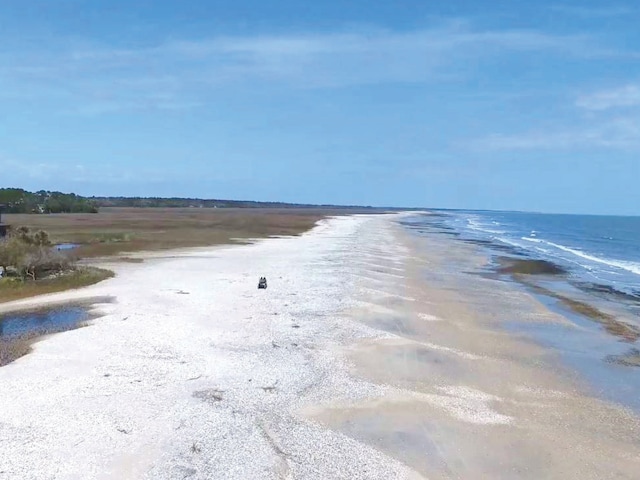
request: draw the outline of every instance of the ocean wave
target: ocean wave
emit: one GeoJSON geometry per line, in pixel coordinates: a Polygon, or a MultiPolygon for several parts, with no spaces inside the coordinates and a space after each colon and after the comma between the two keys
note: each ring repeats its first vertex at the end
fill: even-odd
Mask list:
{"type": "MultiPolygon", "coordinates": [[[[635,274],[640,276],[640,263],[628,261],[598,257],[578,249],[572,248],[552,242],[544,240],[525,237],[522,237],[522,240],[535,243],[542,243],[587,260],[597,263],[621,269],[635,274]]],[[[586,265],[585,268],[589,268],[586,265]]]]}
{"type": "Polygon", "coordinates": [[[495,237],[495,240],[497,240],[501,242],[522,249],[525,247],[523,245],[510,239],[503,237],[495,237]]]}
{"type": "MultiPolygon", "coordinates": [[[[504,234],[508,232],[501,230],[497,230],[490,228],[486,228],[489,226],[486,224],[481,222],[474,218],[466,218],[467,224],[470,229],[486,233],[497,234],[504,234]]],[[[496,222],[492,222],[493,225],[501,225],[500,223],[496,222]]]]}

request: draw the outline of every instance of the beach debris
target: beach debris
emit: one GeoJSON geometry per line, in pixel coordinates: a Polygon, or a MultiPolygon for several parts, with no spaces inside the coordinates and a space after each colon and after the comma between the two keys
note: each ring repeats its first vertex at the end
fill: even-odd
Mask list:
{"type": "Polygon", "coordinates": [[[260,277],[258,285],[258,289],[266,289],[267,287],[267,281],[266,277],[260,277]]]}
{"type": "Polygon", "coordinates": [[[176,476],[174,477],[176,478],[180,478],[184,480],[193,477],[197,474],[197,470],[193,468],[175,465],[173,468],[177,475],[181,475],[180,477],[176,476]]]}
{"type": "Polygon", "coordinates": [[[279,382],[277,379],[273,385],[266,386],[262,386],[260,387],[263,391],[268,393],[272,393],[277,390],[277,386],[279,382]]]}
{"type": "Polygon", "coordinates": [[[223,400],[223,396],[224,390],[217,389],[213,388],[214,389],[210,389],[199,391],[193,392],[193,397],[197,398],[205,402],[213,404],[219,402],[223,400]]]}
{"type": "Polygon", "coordinates": [[[280,459],[280,463],[277,468],[280,478],[290,478],[290,469],[289,462],[291,458],[291,455],[283,450],[279,445],[274,436],[264,422],[259,422],[258,425],[262,432],[263,436],[275,453],[280,459]]]}

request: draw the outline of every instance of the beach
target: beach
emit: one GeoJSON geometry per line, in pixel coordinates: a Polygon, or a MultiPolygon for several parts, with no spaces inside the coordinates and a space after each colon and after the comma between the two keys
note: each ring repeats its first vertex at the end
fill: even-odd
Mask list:
{"type": "Polygon", "coordinates": [[[0,312],[94,299],[95,318],[85,327],[42,338],[29,354],[0,369],[0,479],[396,479],[573,479],[635,479],[640,469],[640,423],[636,412],[603,397],[555,351],[542,345],[512,325],[574,327],[528,292],[511,283],[467,274],[487,262],[476,247],[443,237],[409,235],[399,222],[410,214],[344,216],[321,220],[314,229],[297,237],[272,238],[245,245],[207,247],[134,254],[141,262],[102,262],[97,265],[116,271],[116,277],[88,288],[4,304],[0,312]],[[268,289],[257,290],[258,278],[267,276],[268,289]]]}

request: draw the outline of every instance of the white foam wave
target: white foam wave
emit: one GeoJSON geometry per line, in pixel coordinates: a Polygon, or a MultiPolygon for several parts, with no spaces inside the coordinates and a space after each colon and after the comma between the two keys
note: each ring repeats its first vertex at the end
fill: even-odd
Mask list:
{"type": "Polygon", "coordinates": [[[540,239],[527,237],[521,237],[522,240],[530,242],[539,243],[548,243],[540,239]]]}
{"type": "MultiPolygon", "coordinates": [[[[640,275],[640,263],[598,257],[585,252],[581,250],[568,247],[548,241],[537,239],[522,237],[522,240],[530,242],[545,244],[579,257],[593,262],[625,270],[635,274],[640,275]]],[[[582,265],[586,268],[590,267],[582,265]]]]}
{"type": "Polygon", "coordinates": [[[496,240],[509,245],[521,248],[523,248],[523,245],[513,241],[507,238],[501,237],[496,237],[496,240]]]}
{"type": "MultiPolygon", "coordinates": [[[[487,225],[481,222],[474,218],[466,218],[467,224],[470,229],[487,233],[498,234],[504,234],[507,232],[503,230],[496,230],[491,228],[487,228],[487,225]]],[[[495,225],[501,225],[496,222],[491,222],[495,225]]]]}

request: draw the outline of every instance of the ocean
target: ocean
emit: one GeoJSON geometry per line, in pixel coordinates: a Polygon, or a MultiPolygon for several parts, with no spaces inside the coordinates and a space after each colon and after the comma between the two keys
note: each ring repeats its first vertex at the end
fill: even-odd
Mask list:
{"type": "Polygon", "coordinates": [[[437,211],[438,216],[425,222],[437,230],[450,233],[463,239],[482,242],[489,248],[512,247],[513,253],[533,258],[543,259],[559,265],[568,271],[568,281],[574,285],[597,294],[618,296],[622,300],[627,300],[631,307],[640,302],[640,217],[568,215],[510,212],[478,211],[437,211]]]}
{"type": "Polygon", "coordinates": [[[566,362],[584,375],[599,395],[640,411],[640,307],[640,217],[568,215],[487,211],[433,210],[430,215],[418,214],[402,222],[412,233],[428,235],[438,234],[450,236],[451,240],[474,244],[488,255],[489,261],[479,273],[502,280],[515,282],[536,296],[549,308],[566,317],[576,328],[548,325],[529,325],[518,322],[504,325],[507,329],[530,335],[533,339],[558,351],[566,362]],[[510,262],[519,266],[543,265],[551,274],[540,271],[535,275],[512,275],[501,270],[501,266],[510,262]]]}

